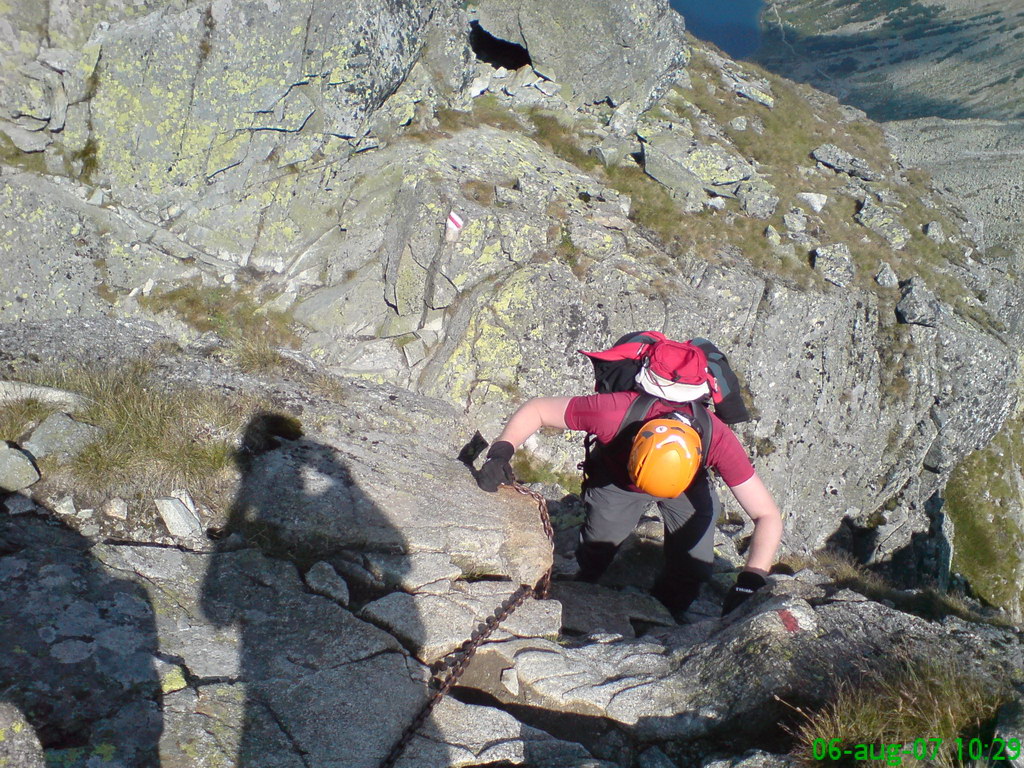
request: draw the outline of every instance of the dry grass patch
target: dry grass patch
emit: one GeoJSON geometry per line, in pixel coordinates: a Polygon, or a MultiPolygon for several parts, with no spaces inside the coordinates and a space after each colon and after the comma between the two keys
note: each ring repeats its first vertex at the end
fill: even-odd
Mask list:
{"type": "Polygon", "coordinates": [[[89,404],[75,418],[102,428],[102,437],[85,448],[64,467],[75,487],[91,503],[115,496],[126,498],[148,498],[165,495],[175,488],[186,488],[198,499],[215,508],[226,504],[226,495],[237,476],[236,441],[250,418],[261,409],[261,402],[250,396],[227,397],[221,394],[192,387],[167,388],[156,382],[147,364],[136,362],[110,368],[74,368],[33,373],[34,382],[82,394],[89,404]]]}
{"type": "Polygon", "coordinates": [[[280,346],[296,347],[300,341],[293,329],[290,313],[263,309],[253,296],[241,289],[224,286],[204,286],[198,281],[193,281],[168,291],[143,298],[140,303],[152,312],[172,311],[199,332],[215,332],[230,343],[228,355],[247,371],[260,373],[280,366],[281,357],[273,348],[280,346]]]}
{"type": "Polygon", "coordinates": [[[984,614],[974,608],[961,596],[940,592],[934,589],[907,591],[894,588],[881,576],[858,564],[850,554],[836,550],[824,550],[809,556],[791,556],[781,559],[781,564],[795,571],[806,568],[827,576],[839,587],[848,588],[878,602],[888,601],[898,610],[930,620],[937,621],[951,615],[967,621],[1002,626],[1014,626],[1005,616],[984,614]]]}
{"type": "Polygon", "coordinates": [[[581,138],[575,126],[563,123],[556,114],[535,108],[528,113],[535,129],[532,137],[539,143],[547,147],[557,156],[586,172],[592,172],[600,166],[600,161],[580,146],[581,138]]]}
{"type": "Polygon", "coordinates": [[[821,766],[824,753],[829,765],[851,766],[874,760],[887,765],[954,767],[963,764],[960,757],[967,757],[970,738],[978,738],[1008,694],[990,679],[970,670],[951,654],[939,654],[938,658],[898,658],[866,670],[855,680],[840,681],[832,700],[819,711],[804,714],[805,720],[793,733],[798,744],[791,753],[807,766],[821,766]],[[829,756],[828,746],[836,750],[837,760],[829,756]],[[846,749],[854,753],[849,756],[841,755],[846,749]],[[964,740],[958,750],[957,738],[964,740]],[[907,749],[912,756],[902,754],[907,749]]]}
{"type": "Polygon", "coordinates": [[[40,423],[48,416],[57,410],[56,406],[39,402],[33,399],[27,399],[0,404],[0,441],[19,442],[26,434],[40,423]]]}
{"type": "MultiPolygon", "coordinates": [[[[465,129],[488,125],[504,130],[515,132],[523,132],[524,126],[517,116],[493,94],[485,94],[474,99],[472,108],[469,112],[450,109],[441,109],[437,111],[436,116],[440,133],[449,135],[465,129]]],[[[435,133],[420,131],[413,131],[407,134],[410,138],[429,141],[440,137],[435,133]]]]}

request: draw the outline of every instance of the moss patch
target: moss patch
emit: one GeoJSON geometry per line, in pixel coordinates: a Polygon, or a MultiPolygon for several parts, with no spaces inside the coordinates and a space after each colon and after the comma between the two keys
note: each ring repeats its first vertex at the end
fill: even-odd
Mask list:
{"type": "Polygon", "coordinates": [[[1007,609],[1019,616],[1024,608],[1024,590],[1021,585],[1021,553],[1024,549],[1024,535],[1018,515],[1024,514],[1024,504],[1017,478],[1024,460],[1024,416],[1020,415],[1007,421],[1002,430],[987,447],[970,455],[953,471],[945,490],[946,508],[954,526],[954,569],[966,578],[975,592],[987,602],[1007,609]]]}
{"type": "Polygon", "coordinates": [[[555,484],[570,493],[581,494],[581,479],[577,473],[558,471],[549,463],[535,456],[525,449],[521,449],[516,452],[511,463],[515,476],[520,483],[534,483],[555,484]]]}

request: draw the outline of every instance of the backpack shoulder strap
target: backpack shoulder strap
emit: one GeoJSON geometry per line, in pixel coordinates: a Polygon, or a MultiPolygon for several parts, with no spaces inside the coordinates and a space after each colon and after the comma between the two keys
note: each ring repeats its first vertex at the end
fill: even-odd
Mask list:
{"type": "MultiPolygon", "coordinates": [[[[659,398],[642,392],[629,406],[615,432],[613,440],[617,438],[631,425],[644,420],[648,411],[659,398]]],[[[602,447],[597,441],[596,435],[588,434],[584,440],[584,461],[577,465],[583,472],[583,486],[586,487],[590,479],[590,468],[594,465],[594,461],[602,447]]]]}
{"type": "Polygon", "coordinates": [[[638,421],[643,421],[650,409],[659,398],[646,393],[643,393],[632,402],[624,415],[622,420],[616,430],[616,436],[620,434],[626,428],[638,421]]]}
{"type": "Polygon", "coordinates": [[[693,418],[697,429],[701,438],[701,462],[702,466],[706,465],[707,454],[711,444],[713,425],[710,414],[705,404],[699,401],[693,401],[692,406],[693,418]]]}

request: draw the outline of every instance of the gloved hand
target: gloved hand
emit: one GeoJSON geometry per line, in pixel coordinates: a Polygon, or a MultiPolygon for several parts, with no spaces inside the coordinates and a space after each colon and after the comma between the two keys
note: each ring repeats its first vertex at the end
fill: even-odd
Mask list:
{"type": "Polygon", "coordinates": [[[722,616],[728,614],[746,600],[758,589],[766,585],[766,579],[759,574],[749,571],[742,571],[738,576],[735,583],[726,596],[723,606],[722,616]]]}
{"type": "Polygon", "coordinates": [[[496,441],[490,448],[487,454],[487,460],[481,468],[477,475],[477,483],[480,488],[489,492],[496,492],[499,484],[511,484],[516,481],[510,465],[510,461],[515,450],[512,444],[506,441],[496,441]]]}

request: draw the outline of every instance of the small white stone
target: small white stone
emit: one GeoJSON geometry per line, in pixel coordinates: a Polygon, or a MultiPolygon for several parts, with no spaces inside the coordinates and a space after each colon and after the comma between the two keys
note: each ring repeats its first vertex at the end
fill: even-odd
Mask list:
{"type": "Polygon", "coordinates": [[[198,515],[197,508],[192,498],[186,489],[176,489],[171,491],[170,496],[177,499],[183,503],[191,513],[198,515]]]}
{"type": "Polygon", "coordinates": [[[816,213],[820,213],[828,201],[828,196],[823,194],[807,192],[796,194],[797,199],[805,203],[816,213]]]}
{"type": "Polygon", "coordinates": [[[73,516],[77,514],[77,512],[72,496],[66,496],[56,502],[54,506],[54,512],[63,516],[73,516]]]}
{"type": "Polygon", "coordinates": [[[182,539],[199,539],[202,535],[202,526],[197,514],[176,498],[171,497],[155,498],[154,502],[168,530],[172,536],[182,539]]]}
{"type": "Polygon", "coordinates": [[[518,676],[514,668],[506,668],[501,674],[500,680],[503,686],[514,696],[518,696],[520,688],[518,676]]]}
{"type": "Polygon", "coordinates": [[[125,500],[118,498],[114,498],[105,502],[100,508],[101,512],[106,516],[111,518],[123,520],[127,519],[128,505],[125,500]]]}

